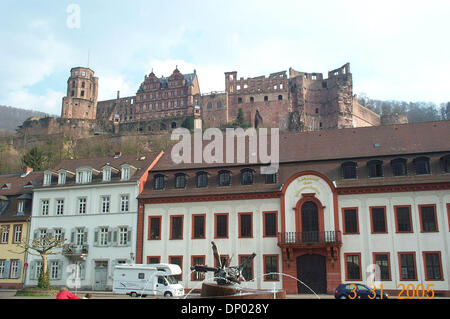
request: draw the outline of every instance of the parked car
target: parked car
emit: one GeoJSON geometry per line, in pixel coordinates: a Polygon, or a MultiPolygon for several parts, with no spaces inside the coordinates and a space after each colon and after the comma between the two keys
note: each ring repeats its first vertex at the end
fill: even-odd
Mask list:
{"type": "Polygon", "coordinates": [[[336,288],[335,293],[335,298],[338,299],[388,299],[388,295],[384,291],[381,296],[381,291],[378,289],[374,289],[362,284],[356,283],[347,283],[345,284],[341,284],[336,288]]]}

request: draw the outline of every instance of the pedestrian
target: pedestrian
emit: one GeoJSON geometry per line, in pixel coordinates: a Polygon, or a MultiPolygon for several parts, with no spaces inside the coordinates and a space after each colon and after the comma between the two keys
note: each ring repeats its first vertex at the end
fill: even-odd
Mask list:
{"type": "Polygon", "coordinates": [[[90,293],[89,293],[85,294],[85,296],[81,299],[91,299],[92,298],[92,294],[90,293]]]}
{"type": "Polygon", "coordinates": [[[56,296],[56,299],[80,299],[80,297],[70,292],[67,288],[67,287],[62,286],[64,287],[61,287],[59,292],[56,296]]]}

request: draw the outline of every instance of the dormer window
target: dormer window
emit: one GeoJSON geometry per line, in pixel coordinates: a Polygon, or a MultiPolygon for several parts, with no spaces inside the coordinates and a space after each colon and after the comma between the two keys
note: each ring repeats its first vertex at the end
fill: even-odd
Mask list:
{"type": "Polygon", "coordinates": [[[187,187],[186,186],[186,175],[183,173],[179,173],[175,175],[175,188],[179,189],[187,187]]]}
{"type": "Polygon", "coordinates": [[[103,180],[104,182],[112,180],[111,179],[111,167],[104,167],[103,170],[103,180]]]}
{"type": "Polygon", "coordinates": [[[197,175],[197,186],[198,188],[207,187],[208,183],[208,173],[206,172],[198,172],[197,175]]]}
{"type": "Polygon", "coordinates": [[[25,206],[25,202],[22,200],[23,201],[18,201],[18,210],[17,208],[18,213],[23,213],[24,211],[25,206]]]}
{"type": "Polygon", "coordinates": [[[227,170],[221,170],[223,171],[219,171],[218,180],[218,186],[230,186],[231,184],[231,172],[227,170]]]}
{"type": "Polygon", "coordinates": [[[369,178],[380,177],[384,176],[383,175],[383,165],[382,167],[383,162],[380,160],[372,160],[367,163],[368,175],[369,178]]]}
{"type": "Polygon", "coordinates": [[[165,185],[165,176],[161,174],[159,174],[154,176],[154,189],[156,190],[160,190],[164,189],[165,185]]]}
{"type": "Polygon", "coordinates": [[[428,157],[423,156],[415,158],[413,162],[415,167],[416,173],[416,175],[422,175],[431,174],[429,159],[428,157]]]}
{"type": "Polygon", "coordinates": [[[130,167],[128,166],[123,166],[121,172],[121,179],[124,180],[129,180],[130,178],[130,167]]]}
{"type": "Polygon", "coordinates": [[[81,169],[77,170],[76,177],[76,183],[82,184],[85,183],[90,183],[92,180],[92,169],[88,168],[84,168],[86,169],[81,169]]]}
{"type": "Polygon", "coordinates": [[[67,177],[66,171],[59,171],[58,176],[58,184],[62,185],[66,183],[66,175],[67,177]]]}
{"type": "Polygon", "coordinates": [[[254,180],[254,176],[253,171],[252,169],[247,168],[242,170],[241,171],[241,184],[244,185],[252,185],[254,180]]]}
{"type": "Polygon", "coordinates": [[[350,162],[346,162],[341,165],[342,175],[344,179],[355,179],[357,178],[356,167],[357,169],[357,164],[358,163],[349,161],[350,162]]]}
{"type": "Polygon", "coordinates": [[[43,185],[46,186],[51,185],[52,177],[52,173],[50,171],[46,171],[44,174],[44,176],[43,185]]]}

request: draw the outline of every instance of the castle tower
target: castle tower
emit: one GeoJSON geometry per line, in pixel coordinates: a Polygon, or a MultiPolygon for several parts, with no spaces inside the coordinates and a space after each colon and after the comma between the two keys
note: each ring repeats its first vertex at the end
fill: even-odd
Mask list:
{"type": "Polygon", "coordinates": [[[98,78],[94,76],[94,71],[88,68],[80,67],[71,68],[71,74],[67,82],[67,95],[63,98],[61,116],[62,118],[75,119],[96,119],[98,88],[98,78]]]}

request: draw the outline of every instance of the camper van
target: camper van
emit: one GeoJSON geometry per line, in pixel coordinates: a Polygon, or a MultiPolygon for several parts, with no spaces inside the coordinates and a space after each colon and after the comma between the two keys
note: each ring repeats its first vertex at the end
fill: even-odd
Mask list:
{"type": "Polygon", "coordinates": [[[113,277],[113,292],[119,294],[127,294],[133,297],[139,296],[154,295],[169,297],[176,297],[185,295],[183,285],[179,284],[175,276],[181,274],[181,269],[178,265],[170,264],[124,264],[115,266],[113,277]]]}

